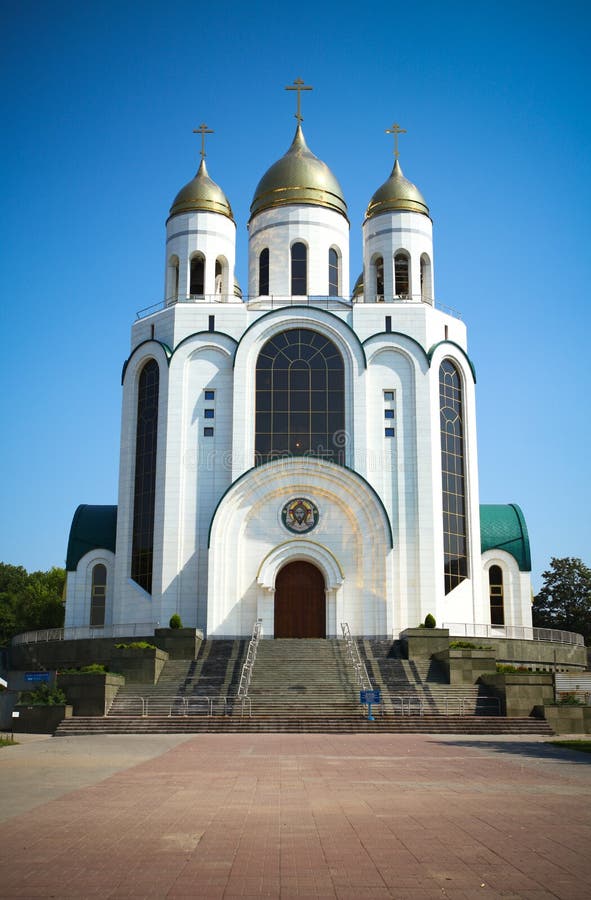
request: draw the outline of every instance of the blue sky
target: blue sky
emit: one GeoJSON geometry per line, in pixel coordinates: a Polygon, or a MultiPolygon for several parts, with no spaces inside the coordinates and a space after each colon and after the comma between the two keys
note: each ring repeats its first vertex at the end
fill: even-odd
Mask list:
{"type": "Polygon", "coordinates": [[[579,556],[591,564],[589,296],[591,182],[588,169],[591,5],[583,0],[490,2],[352,3],[236,3],[21,0],[0,10],[1,139],[0,166],[4,210],[0,222],[3,434],[1,444],[0,559],[32,569],[63,565],[71,517],[78,503],[116,503],[120,417],[120,375],[135,312],[163,298],[164,225],[173,197],[197,170],[199,144],[191,130],[204,120],[216,132],[208,141],[208,171],[229,196],[238,225],[238,279],[245,289],[248,209],[259,177],[288,148],[294,130],[294,96],[282,90],[299,75],[315,88],[302,99],[308,145],[337,175],[345,192],[351,220],[351,283],[361,270],[361,223],[368,201],[391,169],[392,139],[383,133],[395,120],[408,130],[400,140],[403,172],[423,190],[434,221],[436,298],[460,311],[469,328],[469,352],[476,366],[481,502],[519,502],[529,524],[536,590],[551,556],[579,556]]]}

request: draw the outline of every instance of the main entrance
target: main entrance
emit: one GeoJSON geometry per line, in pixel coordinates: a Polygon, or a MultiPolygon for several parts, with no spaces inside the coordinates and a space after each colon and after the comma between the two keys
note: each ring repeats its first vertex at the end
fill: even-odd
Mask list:
{"type": "Polygon", "coordinates": [[[274,638],[326,638],[326,606],[324,577],[318,568],[311,563],[298,560],[283,567],[276,576],[274,610],[274,638]]]}

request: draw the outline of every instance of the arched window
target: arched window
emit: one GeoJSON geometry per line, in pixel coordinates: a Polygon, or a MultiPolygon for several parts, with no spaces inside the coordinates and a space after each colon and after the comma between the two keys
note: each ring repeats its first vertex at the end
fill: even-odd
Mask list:
{"type": "Polygon", "coordinates": [[[191,258],[190,267],[190,288],[189,292],[191,296],[202,296],[204,293],[205,260],[201,253],[191,258]]]}
{"type": "Polygon", "coordinates": [[[431,268],[431,263],[427,254],[422,254],[420,260],[420,272],[421,294],[421,300],[431,302],[433,299],[432,283],[431,268]]]}
{"type": "Polygon", "coordinates": [[[340,352],[331,340],[312,330],[297,327],[276,335],[265,343],[257,359],[256,374],[256,412],[255,461],[257,465],[282,456],[305,455],[319,457],[341,464],[345,464],[344,364],[340,352]]]}
{"type": "Polygon", "coordinates": [[[167,280],[167,286],[166,299],[177,299],[179,291],[179,258],[175,255],[170,258],[168,267],[167,280]]]}
{"type": "Polygon", "coordinates": [[[270,257],[268,248],[264,248],[259,255],[259,296],[265,296],[269,295],[269,261],[270,257]]]}
{"type": "Polygon", "coordinates": [[[468,576],[468,550],[466,518],[465,462],[462,386],[459,372],[451,360],[445,359],[439,369],[442,483],[445,593],[449,592],[468,576]]]}
{"type": "Polygon", "coordinates": [[[490,608],[490,617],[491,625],[504,626],[504,597],[503,576],[502,569],[497,565],[492,565],[489,570],[489,586],[490,608]]]}
{"type": "Polygon", "coordinates": [[[376,257],[374,264],[375,268],[375,281],[376,301],[384,301],[384,266],[383,257],[376,257]]]}
{"type": "Polygon", "coordinates": [[[330,247],[328,257],[329,290],[329,296],[339,296],[339,257],[336,249],[330,247]]]}
{"type": "Polygon", "coordinates": [[[92,572],[91,598],[90,609],[90,627],[104,627],[105,619],[106,595],[107,571],[105,565],[99,563],[93,567],[92,572]]]}
{"type": "Polygon", "coordinates": [[[144,366],[139,376],[137,414],[133,528],[131,570],[131,578],[150,594],[152,588],[153,546],[156,472],[159,381],[159,367],[155,360],[151,358],[144,366]]]}
{"type": "Polygon", "coordinates": [[[408,298],[410,295],[410,265],[408,255],[402,251],[398,251],[395,255],[394,261],[395,277],[395,290],[394,292],[397,297],[408,298]]]}
{"type": "Polygon", "coordinates": [[[215,294],[220,296],[223,292],[223,267],[222,262],[218,257],[215,264],[215,294]]]}
{"type": "Polygon", "coordinates": [[[291,295],[303,296],[307,294],[307,248],[302,242],[295,242],[291,248],[291,295]]]}

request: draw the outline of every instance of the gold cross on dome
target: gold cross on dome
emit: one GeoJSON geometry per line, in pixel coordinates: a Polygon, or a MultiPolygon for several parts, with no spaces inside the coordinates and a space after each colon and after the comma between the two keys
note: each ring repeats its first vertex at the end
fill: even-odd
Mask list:
{"type": "Polygon", "coordinates": [[[407,133],[406,129],[401,128],[396,122],[391,127],[384,132],[387,134],[394,134],[395,147],[394,151],[394,155],[395,159],[399,159],[398,142],[398,135],[401,134],[407,133]]]}
{"type": "Polygon", "coordinates": [[[210,129],[203,122],[197,129],[193,129],[193,133],[198,134],[196,133],[201,133],[201,149],[200,154],[202,159],[204,159],[206,155],[205,150],[205,135],[216,133],[210,129]]]}
{"type": "Polygon", "coordinates": [[[284,90],[291,91],[297,91],[297,111],[295,116],[300,124],[303,120],[301,113],[301,91],[310,91],[314,88],[310,86],[306,86],[304,82],[301,78],[297,78],[291,86],[287,86],[284,90]]]}

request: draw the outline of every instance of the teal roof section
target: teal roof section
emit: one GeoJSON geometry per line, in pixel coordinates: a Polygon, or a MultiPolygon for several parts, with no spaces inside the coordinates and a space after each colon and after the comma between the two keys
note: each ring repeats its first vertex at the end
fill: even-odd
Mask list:
{"type": "Polygon", "coordinates": [[[531,559],[529,537],[523,513],[518,505],[514,504],[500,505],[480,504],[481,552],[493,549],[500,549],[512,555],[518,563],[520,571],[531,571],[531,559]]]}
{"type": "Polygon", "coordinates": [[[80,560],[85,554],[94,549],[103,549],[115,552],[117,519],[117,506],[105,505],[92,505],[82,504],[76,509],[71,526],[68,544],[66,564],[67,571],[75,571],[80,560]]]}

